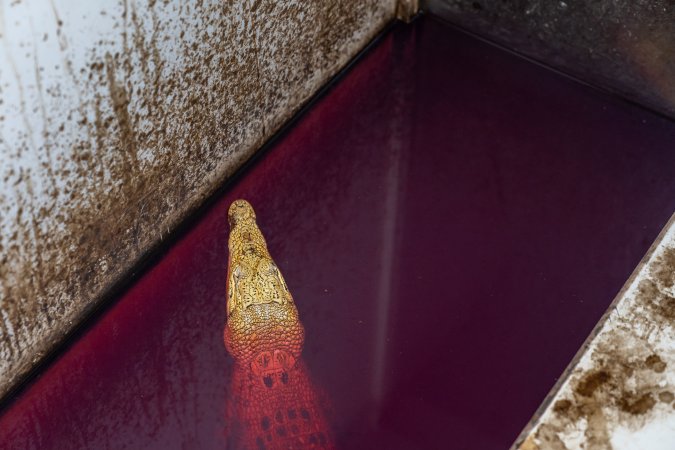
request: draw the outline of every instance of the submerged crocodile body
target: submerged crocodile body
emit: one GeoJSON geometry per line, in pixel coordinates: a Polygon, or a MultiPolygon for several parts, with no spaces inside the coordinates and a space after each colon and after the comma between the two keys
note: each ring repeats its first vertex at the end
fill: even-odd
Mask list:
{"type": "Polygon", "coordinates": [[[301,357],[304,340],[304,330],[292,297],[280,271],[270,256],[264,239],[256,223],[256,216],[250,204],[243,200],[234,201],[229,210],[230,233],[227,284],[227,323],[224,333],[225,346],[235,360],[228,407],[230,442],[234,448],[251,449],[277,449],[334,448],[318,396],[301,357]]]}

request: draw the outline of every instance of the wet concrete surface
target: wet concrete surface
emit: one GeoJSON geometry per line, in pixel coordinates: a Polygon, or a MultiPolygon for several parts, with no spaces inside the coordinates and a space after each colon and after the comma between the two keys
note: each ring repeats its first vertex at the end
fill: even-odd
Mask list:
{"type": "Polygon", "coordinates": [[[286,278],[307,332],[303,358],[331,404],[328,421],[341,448],[505,448],[513,442],[675,209],[674,154],[671,150],[675,129],[672,123],[457,32],[427,17],[393,30],[217,201],[198,223],[99,320],[7,408],[0,420],[1,448],[222,448],[226,440],[228,419],[224,409],[232,363],[223,346],[227,252],[227,207],[236,197],[252,202],[272,255],[286,278]]]}

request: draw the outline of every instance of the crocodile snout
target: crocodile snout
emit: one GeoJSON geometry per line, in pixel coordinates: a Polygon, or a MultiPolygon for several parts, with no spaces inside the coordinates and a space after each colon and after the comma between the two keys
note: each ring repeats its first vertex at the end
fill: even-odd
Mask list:
{"type": "Polygon", "coordinates": [[[231,227],[229,242],[229,258],[227,282],[227,310],[228,318],[224,338],[229,352],[240,362],[250,366],[257,373],[275,372],[282,367],[287,369],[300,355],[304,339],[304,329],[299,319],[297,310],[281,272],[269,254],[264,238],[255,221],[256,216],[251,205],[246,200],[237,200],[229,207],[229,220],[231,227]],[[262,364],[267,361],[266,356],[270,356],[269,361],[276,361],[271,365],[262,364]]]}

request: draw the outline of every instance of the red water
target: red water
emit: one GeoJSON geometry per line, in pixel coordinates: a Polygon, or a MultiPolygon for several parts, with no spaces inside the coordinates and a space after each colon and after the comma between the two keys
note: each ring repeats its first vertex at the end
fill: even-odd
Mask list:
{"type": "Polygon", "coordinates": [[[261,228],[295,299],[307,334],[303,357],[313,381],[324,390],[332,406],[328,420],[337,443],[343,448],[428,448],[491,449],[507,447],[514,440],[675,209],[675,127],[672,123],[595,91],[452,30],[426,17],[409,26],[398,26],[301,119],[169,252],[8,408],[0,419],[0,448],[223,448],[226,400],[233,367],[222,340],[225,317],[225,275],[227,263],[227,209],[232,199],[246,198],[255,206],[261,228]]]}

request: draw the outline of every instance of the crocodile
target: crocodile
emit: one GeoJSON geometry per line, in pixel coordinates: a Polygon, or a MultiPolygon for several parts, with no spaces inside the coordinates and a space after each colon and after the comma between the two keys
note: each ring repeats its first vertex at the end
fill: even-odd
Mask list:
{"type": "Polygon", "coordinates": [[[234,448],[262,450],[287,449],[334,449],[335,445],[327,424],[323,399],[311,380],[309,372],[301,357],[305,334],[295,303],[281,272],[269,253],[266,242],[256,222],[256,216],[251,204],[244,200],[235,200],[227,211],[230,225],[226,307],[227,319],[224,331],[225,348],[234,359],[227,409],[229,444],[234,448]]]}

